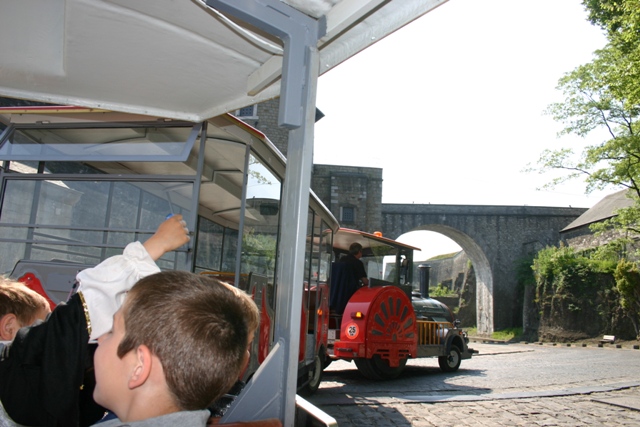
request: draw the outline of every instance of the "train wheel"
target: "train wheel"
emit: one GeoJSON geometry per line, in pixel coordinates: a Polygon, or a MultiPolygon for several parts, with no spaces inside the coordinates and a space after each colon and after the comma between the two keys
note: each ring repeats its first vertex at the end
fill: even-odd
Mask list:
{"type": "Polygon", "coordinates": [[[447,356],[439,356],[438,361],[439,365],[442,371],[447,372],[453,372],[457,371],[461,363],[461,353],[457,346],[452,345],[447,356]]]}
{"type": "Polygon", "coordinates": [[[331,357],[325,356],[323,363],[323,370],[327,368],[332,362],[333,361],[331,357]]]}
{"type": "Polygon", "coordinates": [[[407,362],[406,358],[400,360],[399,366],[394,368],[390,367],[387,361],[383,359],[378,355],[374,355],[372,359],[358,358],[354,359],[356,365],[360,373],[366,378],[374,380],[387,380],[396,378],[403,372],[407,362]]]}
{"type": "Polygon", "coordinates": [[[300,390],[300,394],[307,396],[314,394],[318,389],[322,380],[322,377],[325,357],[323,353],[322,347],[319,352],[315,357],[312,365],[310,366],[308,374],[308,381],[306,385],[300,390]]]}

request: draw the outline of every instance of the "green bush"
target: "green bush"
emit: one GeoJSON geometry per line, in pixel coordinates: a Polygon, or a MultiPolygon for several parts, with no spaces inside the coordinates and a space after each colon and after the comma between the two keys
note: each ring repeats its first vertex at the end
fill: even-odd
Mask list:
{"type": "MultiPolygon", "coordinates": [[[[629,315],[637,320],[637,316],[621,296],[620,289],[627,289],[627,284],[633,282],[639,284],[630,287],[638,290],[638,301],[640,301],[640,273],[630,267],[634,264],[619,264],[621,253],[615,243],[591,251],[579,252],[568,246],[548,247],[540,251],[533,260],[532,267],[535,279],[535,299],[540,315],[539,331],[541,338],[551,339],[563,337],[553,335],[563,331],[568,336],[579,338],[593,337],[599,334],[629,335],[629,315]]],[[[638,322],[633,321],[637,336],[638,322]]]]}
{"type": "Polygon", "coordinates": [[[616,287],[620,295],[621,306],[628,315],[632,322],[636,333],[636,337],[640,337],[639,317],[640,309],[640,272],[636,264],[622,259],[618,264],[615,271],[616,287]]]}
{"type": "Polygon", "coordinates": [[[455,292],[452,291],[448,288],[439,283],[436,287],[430,287],[429,290],[429,296],[433,298],[451,296],[456,296],[455,292]]]}

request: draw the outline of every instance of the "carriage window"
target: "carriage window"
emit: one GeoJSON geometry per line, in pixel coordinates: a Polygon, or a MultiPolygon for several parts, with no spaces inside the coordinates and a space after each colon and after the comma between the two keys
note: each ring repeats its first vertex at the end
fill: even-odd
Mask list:
{"type": "MultiPolygon", "coordinates": [[[[181,213],[187,217],[190,205],[188,199],[193,192],[192,183],[181,182],[181,193],[168,190],[175,186],[176,182],[138,181],[110,181],[107,175],[95,175],[90,179],[58,179],[52,174],[31,175],[29,179],[12,174],[5,177],[5,191],[0,214],[0,271],[4,273],[11,270],[19,259],[42,260],[64,260],[93,265],[113,255],[122,253],[122,249],[129,243],[137,240],[144,241],[151,236],[169,213],[181,213]]],[[[175,268],[176,263],[185,263],[186,253],[169,253],[157,262],[161,268],[175,268]]]]}
{"type": "Polygon", "coordinates": [[[200,216],[199,221],[195,267],[195,272],[212,271],[231,273],[235,271],[235,265],[238,237],[238,231],[230,228],[224,227],[200,216]]]}
{"type": "Polygon", "coordinates": [[[320,283],[329,281],[329,273],[331,268],[332,256],[332,245],[333,247],[332,238],[333,234],[332,231],[324,221],[322,222],[321,231],[320,256],[318,272],[318,279],[320,283]]]}
{"type": "Polygon", "coordinates": [[[270,283],[275,283],[275,269],[279,220],[281,182],[256,156],[250,155],[246,203],[246,210],[244,220],[244,232],[242,238],[242,250],[241,269],[242,274],[256,273],[268,277],[270,283]]]}
{"type": "Polygon", "coordinates": [[[317,283],[317,275],[314,275],[314,271],[318,270],[312,265],[317,265],[316,252],[318,245],[316,241],[317,236],[314,233],[314,212],[311,208],[308,214],[307,231],[305,255],[304,277],[305,285],[312,286],[317,283]]]}
{"type": "Polygon", "coordinates": [[[222,249],[224,241],[224,227],[213,222],[200,216],[199,221],[197,240],[197,247],[195,263],[196,267],[196,272],[205,271],[220,271],[222,249]]]}

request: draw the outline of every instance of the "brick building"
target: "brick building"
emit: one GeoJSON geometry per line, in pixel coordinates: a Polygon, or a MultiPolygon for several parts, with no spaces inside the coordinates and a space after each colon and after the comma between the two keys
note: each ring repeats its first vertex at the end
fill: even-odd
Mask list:
{"type": "Polygon", "coordinates": [[[351,228],[368,232],[381,231],[380,226],[382,221],[381,212],[382,186],[382,168],[329,165],[320,165],[314,164],[312,176],[311,187],[316,194],[331,211],[343,227],[351,228]]]}
{"type": "Polygon", "coordinates": [[[573,247],[578,250],[584,250],[593,248],[604,245],[621,236],[620,232],[610,231],[597,235],[592,232],[590,228],[591,224],[609,219],[615,216],[618,209],[629,207],[633,205],[633,199],[627,197],[628,190],[624,189],[616,192],[605,197],[570,224],[560,231],[560,239],[567,245],[573,247]]]}

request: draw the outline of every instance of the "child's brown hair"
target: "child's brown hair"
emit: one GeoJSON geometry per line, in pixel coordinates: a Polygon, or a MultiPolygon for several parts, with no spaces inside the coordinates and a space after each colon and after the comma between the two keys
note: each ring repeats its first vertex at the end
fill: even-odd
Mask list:
{"type": "Polygon", "coordinates": [[[146,345],[161,361],[167,384],[177,405],[183,410],[202,410],[232,387],[244,365],[249,329],[245,303],[235,293],[216,279],[181,271],[166,271],[147,276],[136,283],[127,296],[122,308],[125,330],[125,335],[118,348],[118,356],[122,357],[139,346],[146,345]]]}
{"type": "Polygon", "coordinates": [[[258,329],[260,320],[260,313],[258,308],[251,295],[244,291],[228,283],[220,281],[220,283],[226,286],[240,298],[245,307],[246,317],[248,326],[248,330],[250,334],[255,332],[258,329]]]}
{"type": "Polygon", "coordinates": [[[40,312],[45,310],[50,312],[50,307],[48,302],[45,298],[22,283],[4,277],[0,277],[0,318],[7,314],[14,314],[18,320],[22,325],[27,326],[31,324],[40,312]]]}

